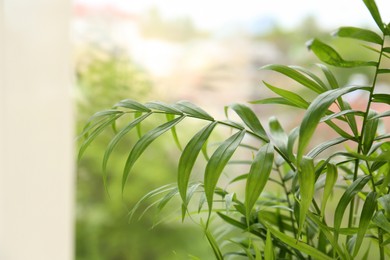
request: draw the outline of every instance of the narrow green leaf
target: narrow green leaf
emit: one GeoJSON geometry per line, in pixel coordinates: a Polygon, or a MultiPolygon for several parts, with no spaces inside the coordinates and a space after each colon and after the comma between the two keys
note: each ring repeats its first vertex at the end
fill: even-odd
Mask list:
{"type": "Polygon", "coordinates": [[[375,215],[373,219],[372,220],[375,224],[377,226],[382,229],[388,233],[390,233],[390,223],[388,219],[386,217],[382,211],[378,211],[375,215]]]}
{"type": "MultiPolygon", "coordinates": [[[[171,129],[171,133],[175,143],[179,150],[182,151],[182,147],[179,139],[177,133],[176,128],[174,125],[171,129]]],[[[175,115],[171,114],[166,114],[166,117],[168,121],[170,121],[174,119],[175,117],[175,115]]]]}
{"type": "Polygon", "coordinates": [[[326,178],[325,183],[324,190],[321,203],[321,217],[323,218],[326,211],[325,210],[327,202],[329,198],[333,191],[335,183],[336,183],[338,177],[338,173],[337,168],[334,164],[328,163],[327,166],[326,178]]]}
{"type": "Polygon", "coordinates": [[[390,69],[378,69],[377,73],[380,74],[385,74],[390,73],[390,69]]]}
{"type": "Polygon", "coordinates": [[[81,145],[79,151],[78,156],[78,160],[80,160],[83,154],[87,148],[96,137],[107,127],[113,123],[111,122],[113,122],[123,115],[123,113],[118,113],[120,114],[115,114],[110,116],[104,121],[99,125],[97,125],[95,129],[91,132],[81,145]]]}
{"type": "Polygon", "coordinates": [[[300,127],[298,147],[297,156],[298,162],[302,157],[305,149],[309,143],[312,136],[320,120],[327,111],[330,105],[339,97],[345,94],[350,93],[356,90],[363,89],[367,89],[367,87],[355,86],[346,87],[327,91],[318,96],[310,105],[305,114],[300,127]]]}
{"type": "Polygon", "coordinates": [[[295,162],[294,145],[297,138],[299,134],[299,129],[300,128],[296,127],[289,133],[287,147],[288,154],[288,158],[293,162],[295,162]]]}
{"type": "Polygon", "coordinates": [[[92,121],[98,119],[96,118],[111,116],[121,114],[125,113],[124,112],[119,110],[111,109],[109,110],[99,111],[93,115],[88,119],[87,124],[92,121]]]}
{"type": "Polygon", "coordinates": [[[79,134],[77,138],[83,138],[81,137],[87,138],[90,131],[96,127],[97,126],[101,124],[111,116],[124,114],[124,112],[119,110],[105,110],[96,113],[88,119],[88,120],[83,128],[82,132],[79,134]]]}
{"type": "Polygon", "coordinates": [[[174,103],[174,108],[175,108],[185,113],[189,116],[201,119],[210,120],[214,120],[212,116],[211,116],[205,111],[199,107],[187,101],[180,101],[175,104],[174,103]]]}
{"type": "Polygon", "coordinates": [[[388,195],[384,195],[378,199],[378,201],[385,211],[385,213],[390,219],[390,194],[386,194],[388,195]]]}
{"type": "Polygon", "coordinates": [[[370,192],[367,196],[362,209],[360,218],[359,223],[359,227],[356,239],[354,251],[353,256],[356,257],[362,244],[364,236],[366,235],[367,231],[369,225],[373,215],[374,215],[376,206],[376,193],[374,192],[370,192]]]}
{"type": "Polygon", "coordinates": [[[345,191],[340,199],[335,211],[334,218],[334,233],[335,239],[337,242],[340,231],[340,229],[341,223],[346,209],[351,200],[352,200],[357,193],[361,191],[363,187],[364,187],[371,178],[370,176],[364,176],[359,178],[350,185],[345,191]]]}
{"type": "Polygon", "coordinates": [[[260,260],[264,259],[262,257],[262,255],[258,246],[254,243],[252,245],[254,253],[255,253],[255,260],[260,260]]]}
{"type": "Polygon", "coordinates": [[[213,197],[216,186],[220,176],[224,168],[232,156],[234,152],[237,148],[245,135],[245,130],[242,130],[233,135],[223,142],[216,150],[212,155],[206,166],[204,178],[204,187],[207,201],[209,208],[209,217],[211,212],[213,203],[213,197]]]}
{"type": "Polygon", "coordinates": [[[208,227],[204,227],[204,231],[207,239],[210,245],[217,260],[223,260],[224,258],[222,253],[218,245],[218,244],[215,239],[212,235],[210,231],[206,228],[208,227]]]}
{"type": "Polygon", "coordinates": [[[333,146],[344,142],[349,140],[348,138],[340,137],[333,139],[322,143],[313,148],[312,150],[308,152],[307,156],[313,158],[317,157],[318,155],[329,148],[333,146]]]}
{"type": "Polygon", "coordinates": [[[320,67],[328,81],[329,85],[330,85],[331,89],[335,89],[339,88],[339,83],[338,83],[336,78],[329,68],[326,66],[322,64],[317,64],[318,67],[320,67]]]}
{"type": "Polygon", "coordinates": [[[312,50],[319,59],[327,64],[338,67],[342,67],[346,68],[366,66],[377,66],[377,62],[369,61],[347,61],[342,58],[338,52],[328,45],[322,42],[317,39],[312,39],[314,40],[309,41],[307,45],[310,50],[312,50]]]}
{"type": "Polygon", "coordinates": [[[365,131],[364,131],[362,139],[362,143],[363,153],[366,154],[370,151],[372,145],[377,133],[377,131],[379,120],[378,118],[374,119],[370,119],[372,118],[376,116],[377,114],[376,112],[371,110],[370,112],[369,110],[368,118],[369,120],[366,121],[365,131]]]}
{"type": "Polygon", "coordinates": [[[298,234],[298,238],[302,230],[306,217],[306,215],[312,202],[314,194],[315,182],[315,171],[314,166],[313,159],[308,157],[303,157],[300,164],[300,171],[298,172],[298,176],[300,191],[300,209],[299,211],[298,234]]]}
{"type": "Polygon", "coordinates": [[[129,155],[125,164],[122,179],[122,191],[123,191],[129,174],[134,164],[140,156],[145,150],[154,140],[177,124],[186,117],[181,116],[168,122],[153,129],[148,132],[139,139],[132,149],[129,155]]]}
{"type": "Polygon", "coordinates": [[[382,49],[384,51],[382,52],[389,53],[390,53],[390,47],[386,47],[382,49]]]}
{"type": "Polygon", "coordinates": [[[149,102],[145,103],[145,105],[147,108],[156,110],[168,113],[171,114],[180,115],[184,114],[181,111],[170,105],[166,104],[162,102],[156,101],[152,102],[149,102]]]}
{"type": "Polygon", "coordinates": [[[295,105],[297,107],[305,109],[309,106],[310,103],[297,94],[293,92],[289,91],[279,88],[273,86],[264,81],[263,82],[270,90],[287,100],[291,103],[295,105]]]}
{"type": "Polygon", "coordinates": [[[349,110],[345,110],[335,113],[331,114],[322,118],[321,118],[320,122],[325,122],[332,119],[341,117],[347,115],[353,115],[360,116],[364,116],[364,112],[356,110],[348,109],[349,110]]]}
{"type": "Polygon", "coordinates": [[[285,243],[291,247],[301,252],[311,256],[315,259],[328,260],[332,260],[332,258],[323,253],[317,249],[303,242],[298,241],[294,238],[277,230],[266,224],[267,228],[271,232],[273,236],[285,243]]]}
{"type": "Polygon", "coordinates": [[[260,195],[268,181],[272,168],[273,164],[274,154],[273,146],[271,144],[267,144],[260,148],[252,163],[246,183],[245,195],[245,199],[246,217],[249,225],[250,214],[260,195]]]}
{"type": "Polygon", "coordinates": [[[266,239],[264,253],[264,259],[267,260],[274,260],[275,258],[275,256],[273,248],[272,239],[270,230],[267,230],[267,234],[266,239]]]}
{"type": "Polygon", "coordinates": [[[178,177],[177,181],[180,194],[184,205],[187,206],[187,190],[191,172],[197,158],[203,146],[209,137],[215,127],[217,123],[216,122],[212,122],[199,131],[196,135],[192,137],[192,138],[185,147],[183,151],[179,160],[178,169],[178,177]]]}
{"type": "Polygon", "coordinates": [[[323,92],[330,89],[321,79],[321,78],[316,75],[307,69],[304,68],[299,66],[289,66],[289,67],[297,70],[304,73],[305,74],[315,81],[323,90],[322,92],[323,92]]]}
{"type": "Polygon", "coordinates": [[[249,103],[254,104],[276,104],[285,105],[298,108],[302,108],[295,104],[285,99],[285,98],[276,97],[274,98],[268,98],[252,101],[249,103]]]}
{"type": "Polygon", "coordinates": [[[296,81],[306,87],[318,93],[320,93],[324,92],[324,91],[323,87],[316,82],[309,78],[304,75],[297,70],[292,67],[286,66],[284,65],[273,64],[269,65],[266,65],[260,69],[264,69],[276,71],[285,75],[296,81]]]}
{"type": "Polygon", "coordinates": [[[123,100],[114,105],[114,108],[121,107],[130,109],[135,111],[144,112],[150,112],[151,110],[142,104],[136,101],[130,99],[126,99],[124,100],[123,100]]]}
{"type": "Polygon", "coordinates": [[[288,135],[287,135],[282,127],[276,117],[272,116],[269,120],[269,127],[271,134],[273,143],[285,154],[288,155],[288,147],[287,149],[288,143],[288,135]]]}
{"type": "Polygon", "coordinates": [[[105,186],[107,182],[107,170],[106,172],[107,167],[107,163],[112,152],[115,147],[118,143],[128,132],[145,119],[149,116],[151,115],[151,113],[147,113],[147,114],[137,118],[124,127],[121,131],[118,132],[110,142],[107,147],[103,158],[102,169],[103,167],[103,179],[105,186]]]}
{"type": "MultiPolygon", "coordinates": [[[[337,242],[338,241],[335,241],[332,233],[331,233],[333,230],[321,221],[319,217],[309,211],[308,213],[308,217],[318,226],[322,233],[326,238],[332,246],[333,248],[336,252],[341,258],[342,259],[346,259],[346,257],[343,252],[343,251],[337,242]]],[[[357,233],[355,232],[353,233],[349,233],[352,234],[357,233]]],[[[340,232],[341,234],[341,229],[340,232]]]]}
{"type": "Polygon", "coordinates": [[[130,220],[134,217],[133,216],[142,203],[151,198],[159,195],[163,193],[169,192],[176,189],[176,187],[173,187],[172,184],[167,184],[169,185],[165,185],[158,188],[149,192],[142,197],[135,205],[129,213],[129,218],[130,220]]]}
{"type": "Polygon", "coordinates": [[[266,142],[269,142],[269,139],[263,127],[255,113],[254,114],[253,110],[246,106],[242,104],[233,104],[229,107],[238,114],[237,115],[241,118],[241,119],[249,128],[251,130],[266,142]]]}
{"type": "Polygon", "coordinates": [[[332,121],[328,121],[330,120],[324,122],[333,129],[336,133],[342,137],[343,137],[349,140],[356,141],[358,140],[357,137],[355,137],[351,135],[345,131],[340,127],[332,121]]]}
{"type": "Polygon", "coordinates": [[[368,9],[372,17],[375,21],[378,26],[381,30],[383,33],[384,31],[384,25],[381,17],[377,6],[374,0],[363,0],[363,1],[368,9]]]}
{"type": "Polygon", "coordinates": [[[361,40],[369,42],[378,44],[382,44],[382,38],[376,33],[372,31],[365,29],[354,27],[341,27],[333,34],[336,36],[350,38],[361,40]]]}
{"type": "Polygon", "coordinates": [[[378,93],[379,94],[374,94],[372,98],[373,98],[372,100],[373,102],[382,103],[390,105],[390,94],[378,93]]]}
{"type": "Polygon", "coordinates": [[[178,194],[178,189],[176,188],[174,188],[161,199],[158,204],[157,207],[160,211],[166,206],[168,202],[172,200],[172,198],[178,194]]]}

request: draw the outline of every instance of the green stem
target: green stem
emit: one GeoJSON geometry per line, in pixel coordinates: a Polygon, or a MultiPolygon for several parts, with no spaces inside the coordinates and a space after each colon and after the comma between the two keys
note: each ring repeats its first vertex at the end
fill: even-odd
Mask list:
{"type": "MultiPolygon", "coordinates": [[[[289,198],[289,193],[285,184],[285,182],[280,170],[278,166],[277,169],[277,171],[281,180],[282,184],[282,186],[286,195],[286,198],[288,205],[289,208],[292,209],[292,204],[289,198]]],[[[294,237],[298,236],[297,235],[297,232],[295,227],[294,216],[292,211],[290,211],[290,216],[292,228],[293,229],[294,237]]]]}
{"type": "MultiPolygon", "coordinates": [[[[360,154],[362,153],[363,142],[363,138],[365,134],[369,111],[371,107],[373,97],[378,77],[378,73],[382,58],[385,40],[385,34],[382,38],[381,48],[377,64],[375,69],[375,73],[371,89],[370,90],[367,104],[363,119],[362,125],[361,132],[358,144],[357,153],[360,154]]],[[[349,214],[348,225],[349,229],[350,228],[355,225],[356,220],[355,215],[355,203],[358,199],[356,196],[351,202],[349,214]]],[[[355,163],[353,181],[356,181],[358,174],[360,160],[356,158],[355,163]]],[[[384,254],[382,245],[379,247],[381,258],[379,259],[384,260],[383,256],[384,254]]],[[[378,232],[379,240],[384,240],[379,228],[378,232]]],[[[351,236],[347,236],[347,241],[351,240],[351,236]]]]}

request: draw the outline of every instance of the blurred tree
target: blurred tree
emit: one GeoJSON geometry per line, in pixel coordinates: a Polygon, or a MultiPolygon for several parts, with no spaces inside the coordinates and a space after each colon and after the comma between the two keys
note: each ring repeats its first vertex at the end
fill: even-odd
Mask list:
{"type": "MultiPolygon", "coordinates": [[[[143,193],[147,190],[175,179],[175,161],[169,159],[172,147],[161,142],[156,144],[159,148],[160,154],[151,155],[138,166],[144,171],[155,173],[132,176],[132,189],[127,191],[123,198],[120,192],[122,163],[120,163],[126,155],[126,146],[132,143],[137,137],[132,137],[115,149],[108,168],[109,180],[109,187],[116,187],[109,191],[110,199],[105,191],[102,179],[101,161],[107,142],[113,135],[113,131],[108,131],[88,150],[78,164],[77,173],[77,185],[76,234],[76,259],[113,259],[121,260],[134,259],[181,259],[188,258],[188,252],[202,258],[211,253],[200,229],[182,226],[178,229],[168,223],[162,223],[151,229],[155,223],[151,213],[141,219],[128,223],[128,212],[127,205],[134,205],[143,193]],[[191,240],[185,239],[190,232],[191,240]],[[163,150],[165,156],[160,156],[163,150]]],[[[147,73],[133,63],[121,52],[110,53],[96,49],[89,49],[88,51],[77,55],[76,63],[77,77],[77,93],[76,97],[77,115],[77,134],[82,131],[81,127],[94,111],[110,107],[119,100],[127,98],[142,100],[150,97],[149,94],[152,90],[152,83],[147,73]]],[[[180,215],[175,213],[175,217],[180,215]]]]}
{"type": "Polygon", "coordinates": [[[176,42],[187,41],[202,37],[208,36],[207,32],[201,31],[196,27],[191,19],[187,17],[180,17],[173,19],[168,20],[162,17],[159,10],[156,8],[151,8],[141,23],[140,29],[142,33],[145,38],[154,38],[176,42]]]}

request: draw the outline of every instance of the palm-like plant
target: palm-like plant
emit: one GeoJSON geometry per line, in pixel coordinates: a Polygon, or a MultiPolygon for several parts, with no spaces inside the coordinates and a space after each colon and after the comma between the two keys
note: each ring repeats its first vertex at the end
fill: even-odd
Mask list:
{"type": "MultiPolygon", "coordinates": [[[[145,195],[142,200],[157,197],[156,205],[161,209],[177,194],[181,199],[182,218],[206,212],[204,230],[217,259],[233,255],[245,256],[251,259],[306,259],[352,259],[357,257],[369,259],[374,256],[382,260],[390,256],[390,135],[382,126],[390,115],[389,110],[379,113],[373,110],[373,104],[390,105],[390,94],[385,90],[383,94],[377,90],[378,78],[389,73],[390,69],[384,66],[386,59],[390,59],[390,47],[386,45],[386,38],[390,36],[390,26],[383,22],[374,0],[363,0],[380,32],[354,27],[342,27],[335,33],[335,37],[346,37],[365,42],[365,48],[376,53],[376,60],[346,60],[333,48],[318,39],[309,42],[308,47],[324,64],[318,64],[323,77],[301,67],[278,65],[269,65],[262,68],[281,73],[309,90],[315,97],[310,101],[287,89],[274,86],[267,82],[263,84],[277,96],[250,102],[254,104],[268,104],[290,106],[291,108],[304,110],[304,115],[298,126],[289,133],[285,132],[280,123],[275,117],[271,117],[266,128],[252,109],[248,105],[234,104],[224,107],[227,119],[233,111],[237,120],[217,120],[196,105],[186,101],[181,101],[171,105],[160,102],[139,103],[133,100],[122,100],[111,109],[96,113],[85,126],[79,157],[102,131],[112,125],[117,129],[103,157],[103,173],[107,170],[108,161],[115,146],[132,130],[139,132],[141,137],[131,148],[123,171],[122,190],[134,165],[149,145],[167,131],[171,131],[181,153],[179,161],[176,185],[167,185],[145,195]],[[369,67],[373,70],[370,84],[340,86],[329,66],[344,68],[369,67]],[[221,247],[210,231],[210,220],[218,217],[224,221],[225,225],[241,232],[238,240],[230,239],[229,243],[239,246],[240,250],[223,254],[221,247]],[[193,135],[182,150],[176,126],[188,118],[200,120],[206,124],[193,135]],[[238,161],[245,166],[221,188],[221,177],[226,167],[235,162],[234,156],[245,150],[249,151],[247,160],[238,161]],[[354,109],[343,96],[353,92],[366,92],[365,109],[354,109]],[[320,124],[326,124],[338,137],[315,144],[313,137],[320,124]],[[166,115],[167,121],[143,134],[140,128],[142,121],[161,115],[166,115]],[[211,149],[209,144],[218,126],[228,127],[232,130],[227,138],[211,149]],[[204,154],[206,164],[200,182],[194,179],[194,168],[200,153],[204,154]],[[230,183],[244,182],[245,189],[241,192],[233,193],[230,189],[230,183]],[[194,194],[200,194],[197,210],[193,210],[194,194]],[[333,208],[327,203],[332,193],[337,199],[333,208]],[[376,246],[374,251],[369,245],[376,246]]],[[[104,174],[105,184],[108,177],[104,174]]]]}

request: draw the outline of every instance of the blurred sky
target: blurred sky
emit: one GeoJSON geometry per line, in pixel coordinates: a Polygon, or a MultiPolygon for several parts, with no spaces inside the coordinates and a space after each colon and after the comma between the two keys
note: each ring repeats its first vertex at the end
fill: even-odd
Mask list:
{"type": "MultiPolygon", "coordinates": [[[[181,0],[86,0],[74,0],[74,3],[81,3],[95,5],[112,5],[118,7],[127,11],[137,13],[142,12],[154,6],[158,8],[164,16],[174,17],[177,16],[190,16],[198,27],[204,29],[213,30],[234,24],[239,24],[258,30],[266,29],[272,25],[277,24],[289,28],[296,26],[300,21],[308,16],[315,16],[320,26],[327,29],[334,29],[341,25],[349,25],[353,26],[366,25],[374,25],[369,14],[361,0],[249,0],[232,1],[212,0],[197,0],[195,1],[181,0]]],[[[385,22],[390,22],[390,0],[375,0],[382,14],[382,17],[385,22]]]]}

